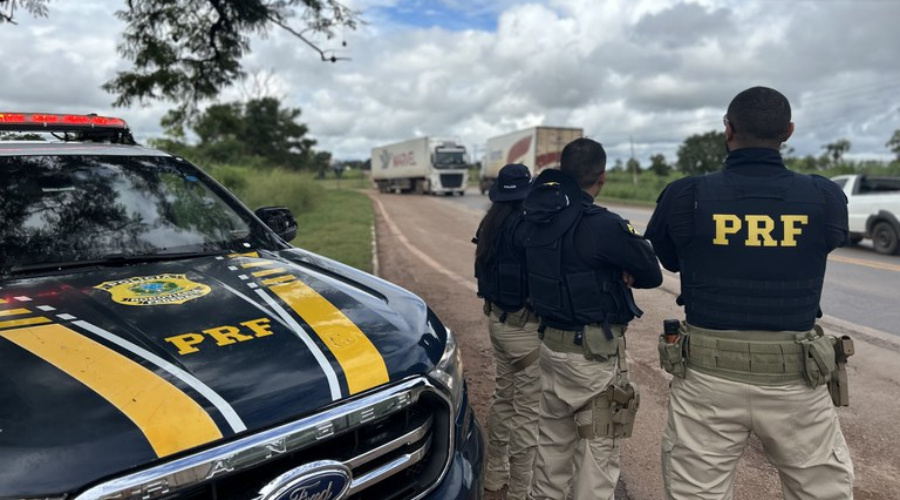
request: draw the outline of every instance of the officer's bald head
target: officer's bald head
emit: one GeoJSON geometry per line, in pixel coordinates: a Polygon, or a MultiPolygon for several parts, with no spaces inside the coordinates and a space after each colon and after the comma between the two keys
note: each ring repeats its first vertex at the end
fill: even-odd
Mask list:
{"type": "Polygon", "coordinates": [[[789,137],[792,131],[790,105],[786,97],[776,90],[765,87],[753,87],[738,94],[729,104],[726,118],[730,122],[732,130],[739,142],[748,146],[757,145],[770,145],[776,148],[789,137]]]}
{"type": "Polygon", "coordinates": [[[605,172],[606,162],[606,153],[601,144],[591,139],[582,137],[571,142],[565,146],[561,154],[560,163],[560,170],[575,179],[579,186],[584,189],[594,186],[605,172]]]}

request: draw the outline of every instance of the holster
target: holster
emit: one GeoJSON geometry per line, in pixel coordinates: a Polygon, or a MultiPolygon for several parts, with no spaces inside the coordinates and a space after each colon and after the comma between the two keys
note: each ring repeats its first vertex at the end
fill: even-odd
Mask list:
{"type": "Polygon", "coordinates": [[[579,426],[578,431],[579,437],[585,439],[592,439],[600,437],[615,438],[629,438],[633,432],[634,423],[640,403],[640,395],[638,387],[630,382],[627,382],[623,385],[610,385],[608,389],[591,400],[583,409],[591,409],[591,424],[579,426]]]}
{"type": "Polygon", "coordinates": [[[688,338],[684,333],[684,329],[680,328],[678,333],[674,342],[668,342],[664,334],[659,335],[658,349],[660,360],[661,368],[675,377],[683,379],[685,377],[686,367],[685,344],[688,338]]]}
{"type": "Polygon", "coordinates": [[[831,337],[834,342],[835,369],[828,383],[828,389],[832,399],[834,406],[849,406],[849,386],[846,368],[846,364],[849,357],[856,353],[852,339],[846,335],[841,337],[831,337]]]}

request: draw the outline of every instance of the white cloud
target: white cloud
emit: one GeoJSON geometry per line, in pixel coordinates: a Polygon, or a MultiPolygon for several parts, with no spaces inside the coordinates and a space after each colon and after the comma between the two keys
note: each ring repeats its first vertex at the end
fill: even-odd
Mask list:
{"type": "MultiPolygon", "coordinates": [[[[607,0],[479,1],[443,0],[433,8],[459,12],[459,19],[473,19],[473,29],[442,28],[440,19],[421,29],[386,14],[385,7],[402,7],[407,0],[353,0],[347,3],[363,11],[368,23],[325,44],[352,60],[331,64],[321,62],[315,53],[282,31],[252,42],[253,53],[244,61],[248,71],[271,70],[270,89],[304,111],[301,117],[320,146],[341,158],[364,158],[373,146],[418,135],[458,136],[470,147],[481,147],[488,137],[535,124],[577,126],[609,147],[612,157],[628,155],[632,139],[640,155],[663,153],[673,159],[678,144],[691,134],[720,128],[723,111],[735,93],[754,85],[773,86],[791,98],[797,130],[791,144],[799,154],[820,154],[822,145],[843,137],[852,141],[855,155],[887,155],[884,143],[900,125],[900,66],[895,62],[900,33],[894,25],[900,17],[900,1],[748,1],[607,0]],[[484,30],[484,15],[496,18],[496,30],[484,30]]],[[[111,112],[125,117],[143,139],[161,133],[158,121],[169,105],[163,103],[112,111],[112,97],[98,88],[127,64],[114,51],[123,25],[112,14],[123,0],[84,0],[52,3],[49,19],[20,18],[19,26],[0,25],[3,78],[0,82],[0,106],[4,109],[111,112]]],[[[222,99],[237,99],[241,92],[232,88],[222,99]]]]}

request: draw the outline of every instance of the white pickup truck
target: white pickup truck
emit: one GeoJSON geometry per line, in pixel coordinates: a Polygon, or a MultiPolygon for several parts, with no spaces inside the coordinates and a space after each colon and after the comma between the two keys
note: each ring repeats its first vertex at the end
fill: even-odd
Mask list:
{"type": "Polygon", "coordinates": [[[857,243],[864,238],[870,238],[876,251],[883,254],[896,254],[900,248],[900,189],[900,177],[873,177],[865,175],[841,175],[830,179],[840,185],[848,198],[849,228],[851,235],[851,242],[857,243]]]}

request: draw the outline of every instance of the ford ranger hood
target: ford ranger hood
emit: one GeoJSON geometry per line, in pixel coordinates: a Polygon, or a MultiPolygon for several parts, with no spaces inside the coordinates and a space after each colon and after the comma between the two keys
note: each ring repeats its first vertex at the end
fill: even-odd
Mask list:
{"type": "Polygon", "coordinates": [[[278,253],[222,256],[99,269],[54,276],[5,281],[0,289],[0,402],[0,498],[75,491],[114,471],[122,472],[303,416],[393,381],[430,370],[441,353],[440,342],[426,326],[427,308],[417,297],[367,275],[343,268],[333,273],[337,264],[300,251],[289,250],[278,253]]]}

